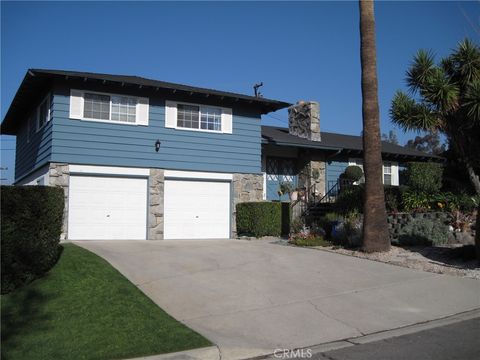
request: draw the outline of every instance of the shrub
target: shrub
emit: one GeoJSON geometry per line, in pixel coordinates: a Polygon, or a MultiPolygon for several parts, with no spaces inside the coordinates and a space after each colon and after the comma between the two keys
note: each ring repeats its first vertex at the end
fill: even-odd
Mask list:
{"type": "Polygon", "coordinates": [[[305,226],[304,222],[300,219],[296,218],[291,221],[290,230],[291,228],[292,233],[298,233],[303,230],[305,226]]]}
{"type": "Polygon", "coordinates": [[[455,206],[456,204],[458,210],[468,213],[472,213],[477,207],[480,203],[480,196],[476,195],[458,194],[459,195],[454,195],[455,197],[455,206]]]}
{"type": "Polygon", "coordinates": [[[440,245],[448,242],[448,226],[441,221],[422,218],[414,218],[411,222],[406,225],[400,230],[398,239],[401,245],[440,245]]]}
{"type": "Polygon", "coordinates": [[[326,240],[321,236],[310,235],[306,237],[297,236],[299,237],[293,237],[290,239],[290,243],[299,246],[303,246],[307,247],[314,246],[319,246],[324,247],[333,245],[332,244],[332,243],[326,240]]]}
{"type": "Polygon", "coordinates": [[[385,194],[385,203],[387,212],[391,213],[392,212],[396,213],[397,212],[401,211],[403,209],[402,200],[402,196],[403,188],[396,186],[385,186],[384,190],[385,194]]]}
{"type": "Polygon", "coordinates": [[[405,174],[406,176],[406,184],[413,192],[432,194],[439,192],[442,184],[443,165],[437,163],[411,162],[406,165],[407,166],[405,174]]]}
{"type": "Polygon", "coordinates": [[[361,167],[355,165],[351,165],[347,167],[344,172],[344,178],[352,181],[353,182],[359,181],[363,176],[363,171],[361,167]]]}
{"type": "Polygon", "coordinates": [[[479,201],[478,196],[471,196],[464,194],[453,194],[449,192],[445,192],[434,194],[429,194],[425,192],[419,192],[408,190],[402,193],[402,203],[405,210],[410,211],[412,210],[417,211],[446,211],[453,212],[459,210],[466,213],[470,213],[474,211],[479,201]]]}
{"type": "Polygon", "coordinates": [[[2,186],[1,217],[1,294],[7,293],[33,280],[42,276],[54,266],[58,259],[61,249],[59,243],[62,226],[64,203],[64,194],[63,189],[43,186],[2,186]]]}
{"type": "Polygon", "coordinates": [[[282,235],[282,229],[286,230],[286,225],[282,225],[282,219],[289,222],[289,216],[282,215],[282,208],[285,211],[285,205],[279,202],[247,202],[237,204],[236,209],[236,213],[237,233],[240,235],[246,235],[258,237],[267,236],[278,236],[282,235]]]}
{"type": "Polygon", "coordinates": [[[419,192],[410,190],[406,190],[402,195],[402,204],[405,210],[410,211],[414,210],[415,211],[427,211],[431,209],[432,197],[425,192],[419,192]]]}
{"type": "Polygon", "coordinates": [[[349,213],[356,212],[363,213],[363,185],[358,185],[345,188],[341,190],[339,195],[336,200],[335,207],[336,212],[340,213],[341,215],[345,215],[349,213]]]}
{"type": "Polygon", "coordinates": [[[362,243],[363,219],[361,214],[357,212],[352,212],[347,214],[344,219],[334,226],[332,233],[332,237],[337,244],[350,247],[356,247],[361,246],[362,243]]]}
{"type": "Polygon", "coordinates": [[[342,216],[336,213],[332,212],[327,212],[324,216],[320,217],[316,222],[316,224],[324,230],[325,234],[325,236],[327,239],[331,237],[331,235],[334,224],[343,219],[342,216]]]}

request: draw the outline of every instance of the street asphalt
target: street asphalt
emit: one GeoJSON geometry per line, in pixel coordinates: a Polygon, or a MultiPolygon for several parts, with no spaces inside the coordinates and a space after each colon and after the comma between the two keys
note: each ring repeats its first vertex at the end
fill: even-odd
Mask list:
{"type": "Polygon", "coordinates": [[[314,354],[310,359],[317,360],[452,360],[456,359],[461,360],[476,360],[480,359],[480,318],[478,318],[434,328],[410,334],[386,339],[370,343],[352,346],[323,353],[314,354]]]}

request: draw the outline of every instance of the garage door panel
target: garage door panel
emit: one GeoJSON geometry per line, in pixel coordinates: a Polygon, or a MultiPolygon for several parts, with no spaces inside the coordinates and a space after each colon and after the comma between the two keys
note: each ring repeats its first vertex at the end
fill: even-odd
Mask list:
{"type": "Polygon", "coordinates": [[[230,182],[217,182],[186,180],[165,180],[165,207],[164,237],[167,239],[226,238],[230,237],[230,182]]]}
{"type": "Polygon", "coordinates": [[[78,176],[70,176],[68,235],[69,239],[146,239],[147,199],[147,179],[112,177],[78,176]]]}

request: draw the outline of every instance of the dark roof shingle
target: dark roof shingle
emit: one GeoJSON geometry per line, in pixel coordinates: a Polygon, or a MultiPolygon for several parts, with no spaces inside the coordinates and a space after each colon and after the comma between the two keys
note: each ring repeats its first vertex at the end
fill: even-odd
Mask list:
{"type": "Polygon", "coordinates": [[[122,86],[126,85],[131,86],[137,86],[144,89],[150,88],[153,91],[161,91],[166,94],[170,94],[174,93],[188,95],[197,100],[206,98],[215,99],[220,103],[233,104],[237,104],[256,109],[263,114],[281,109],[290,106],[290,103],[270,99],[223,91],[161,81],[134,76],[60,70],[36,69],[29,69],[26,74],[15,96],[1,125],[1,134],[13,134],[18,124],[16,118],[22,115],[25,110],[31,106],[31,102],[35,100],[48,83],[54,79],[62,79],[85,80],[106,84],[122,86]]]}
{"type": "MultiPolygon", "coordinates": [[[[337,151],[348,150],[358,151],[359,153],[363,151],[362,136],[357,136],[326,132],[321,132],[321,141],[312,141],[289,134],[288,128],[267,126],[262,126],[262,139],[263,143],[267,143],[283,146],[290,146],[337,151]]],[[[398,156],[402,156],[406,158],[417,159],[421,159],[443,160],[438,156],[429,154],[412,149],[406,148],[402,146],[382,141],[382,153],[385,155],[398,156]]]]}

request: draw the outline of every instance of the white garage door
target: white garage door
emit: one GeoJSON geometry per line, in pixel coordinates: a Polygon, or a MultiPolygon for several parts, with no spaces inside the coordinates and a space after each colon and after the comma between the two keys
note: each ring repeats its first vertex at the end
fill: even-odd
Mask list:
{"type": "Polygon", "coordinates": [[[68,233],[68,238],[72,240],[91,239],[114,239],[118,240],[129,239],[146,239],[147,203],[147,179],[139,178],[104,177],[80,176],[71,176],[69,188],[68,233]]]}
{"type": "Polygon", "coordinates": [[[164,239],[203,239],[226,238],[230,237],[230,182],[218,182],[187,180],[166,180],[164,190],[164,239]]]}

